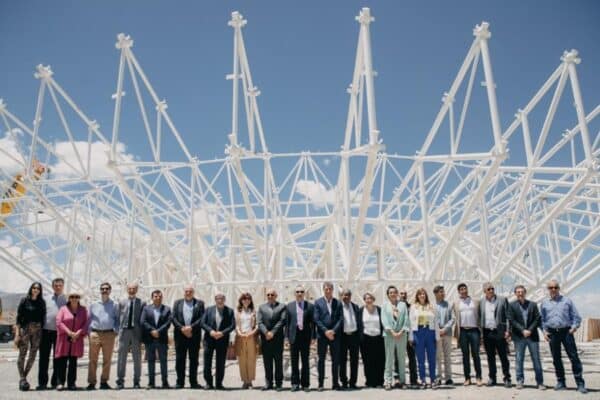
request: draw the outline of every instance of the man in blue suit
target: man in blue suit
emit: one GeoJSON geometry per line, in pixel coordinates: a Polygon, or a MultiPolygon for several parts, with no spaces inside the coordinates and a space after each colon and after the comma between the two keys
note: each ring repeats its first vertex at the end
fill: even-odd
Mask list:
{"type": "Polygon", "coordinates": [[[140,324],[143,330],[143,342],[145,343],[148,366],[149,381],[148,386],[149,389],[155,388],[155,364],[157,351],[159,358],[162,382],[162,388],[167,389],[170,387],[167,379],[167,370],[168,331],[172,321],[171,311],[170,308],[162,303],[162,293],[159,289],[152,292],[152,304],[146,305],[143,310],[140,317],[140,324]]]}
{"type": "Polygon", "coordinates": [[[341,388],[338,381],[339,377],[339,358],[341,337],[343,325],[343,316],[341,304],[337,299],[333,298],[333,285],[330,281],[323,284],[324,296],[316,300],[314,308],[314,321],[317,328],[318,370],[318,390],[322,392],[323,388],[325,375],[325,364],[327,349],[329,347],[332,364],[332,390],[340,390],[341,388]]]}

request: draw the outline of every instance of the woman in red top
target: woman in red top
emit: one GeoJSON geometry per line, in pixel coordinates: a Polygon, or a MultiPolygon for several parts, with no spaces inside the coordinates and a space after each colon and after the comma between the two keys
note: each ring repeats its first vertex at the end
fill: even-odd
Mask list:
{"type": "Polygon", "coordinates": [[[68,390],[76,390],[75,381],[76,383],[77,359],[83,356],[84,346],[84,338],[87,334],[88,320],[88,313],[86,308],[80,304],[81,295],[77,293],[71,293],[68,297],[68,303],[59,310],[56,318],[57,334],[57,338],[55,350],[55,365],[57,369],[57,379],[58,383],[57,390],[65,390],[65,377],[68,390]],[[68,376],[66,376],[67,368],[68,363],[68,376]]]}

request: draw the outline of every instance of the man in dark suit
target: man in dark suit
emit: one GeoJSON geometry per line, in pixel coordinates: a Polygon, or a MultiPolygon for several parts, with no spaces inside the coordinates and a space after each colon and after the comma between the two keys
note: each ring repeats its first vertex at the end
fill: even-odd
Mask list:
{"type": "Polygon", "coordinates": [[[350,289],[345,289],[342,293],[342,304],[343,326],[341,337],[340,370],[340,377],[342,388],[356,390],[357,388],[359,348],[360,348],[360,332],[362,332],[362,320],[359,316],[359,306],[351,301],[352,293],[350,289]],[[348,353],[350,357],[350,378],[349,380],[346,372],[347,368],[348,353]]]}
{"type": "Polygon", "coordinates": [[[507,356],[508,352],[507,339],[509,336],[507,311],[508,307],[508,303],[505,297],[496,295],[494,286],[490,281],[483,285],[484,296],[480,302],[480,323],[483,333],[483,341],[488,361],[489,375],[487,386],[493,386],[497,384],[496,377],[497,372],[496,361],[496,351],[498,354],[502,366],[504,386],[508,388],[512,387],[509,361],[507,356]]]}
{"type": "Polygon", "coordinates": [[[267,290],[266,296],[268,301],[259,307],[257,314],[257,325],[260,332],[266,383],[262,390],[271,390],[273,387],[273,376],[275,379],[275,386],[277,391],[281,391],[283,379],[283,360],[284,328],[287,317],[287,309],[285,304],[277,302],[277,292],[272,288],[267,290]],[[273,364],[275,364],[275,374],[273,374],[273,364]]]}
{"type": "Polygon", "coordinates": [[[225,305],[225,295],[219,292],[215,297],[215,305],[208,308],[204,314],[201,321],[202,328],[205,332],[204,337],[204,376],[207,385],[205,389],[213,389],[224,390],[223,382],[225,371],[225,365],[230,333],[235,329],[235,320],[233,310],[225,305]],[[212,363],[213,353],[216,353],[216,375],[215,384],[213,387],[212,363]]]}
{"type": "Polygon", "coordinates": [[[292,391],[299,391],[301,386],[304,391],[309,391],[310,382],[309,379],[309,356],[311,340],[315,338],[314,309],[312,304],[304,300],[305,294],[305,288],[299,284],[295,290],[295,300],[287,304],[287,315],[288,315],[286,327],[287,337],[290,345],[291,365],[291,379],[292,391]],[[301,358],[302,364],[301,374],[299,368],[299,357],[301,358]]]}
{"type": "Polygon", "coordinates": [[[134,369],[133,384],[136,389],[140,389],[141,365],[141,354],[142,326],[140,322],[141,313],[146,303],[137,297],[138,283],[131,283],[127,285],[128,297],[119,302],[119,336],[117,368],[117,389],[123,389],[126,370],[127,356],[130,349],[132,354],[134,369]]]}
{"type": "Polygon", "coordinates": [[[525,349],[528,348],[532,361],[535,373],[535,377],[538,389],[545,390],[546,388],[543,382],[543,373],[539,351],[539,337],[538,330],[541,326],[541,317],[536,303],[525,298],[526,294],[525,286],[517,285],[514,290],[517,299],[509,304],[508,313],[508,318],[513,340],[515,345],[517,389],[522,389],[524,384],[523,364],[524,364],[525,349]]]}
{"type": "Polygon", "coordinates": [[[162,388],[169,389],[167,362],[168,340],[168,330],[172,321],[172,317],[170,308],[162,303],[162,293],[159,289],[152,292],[152,304],[146,305],[141,314],[140,321],[143,331],[143,341],[145,345],[148,364],[149,381],[148,386],[149,389],[155,388],[155,364],[157,351],[159,358],[162,382],[162,388]]]}
{"type": "Polygon", "coordinates": [[[202,387],[198,382],[197,376],[199,352],[202,332],[201,321],[205,309],[204,302],[194,297],[194,289],[191,285],[187,285],[184,289],[184,298],[177,300],[174,304],[173,311],[174,338],[176,354],[176,369],[177,377],[176,388],[184,388],[186,357],[189,356],[189,375],[190,387],[194,389],[198,389],[202,387]]]}
{"type": "Polygon", "coordinates": [[[325,365],[327,349],[329,347],[332,363],[332,390],[341,390],[339,383],[339,355],[343,321],[341,304],[337,299],[333,298],[333,285],[330,281],[323,284],[324,296],[320,298],[315,302],[314,313],[314,319],[317,331],[318,365],[318,390],[322,392],[323,388],[325,375],[325,365]]]}

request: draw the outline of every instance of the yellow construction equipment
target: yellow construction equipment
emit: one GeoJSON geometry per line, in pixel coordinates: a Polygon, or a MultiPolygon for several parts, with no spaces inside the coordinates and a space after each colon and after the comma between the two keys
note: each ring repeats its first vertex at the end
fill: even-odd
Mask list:
{"type": "MultiPolygon", "coordinates": [[[[26,192],[26,188],[24,184],[24,174],[16,174],[10,188],[6,191],[2,198],[3,200],[0,206],[0,229],[5,226],[3,220],[10,215],[13,211],[19,198],[23,196],[26,192]]],[[[48,170],[44,165],[35,160],[33,162],[33,178],[38,181],[42,176],[48,170]]]]}

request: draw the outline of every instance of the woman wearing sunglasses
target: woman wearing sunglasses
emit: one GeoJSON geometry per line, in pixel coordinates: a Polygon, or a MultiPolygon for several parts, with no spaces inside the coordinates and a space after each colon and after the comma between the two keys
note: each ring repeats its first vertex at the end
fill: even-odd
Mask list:
{"type": "Polygon", "coordinates": [[[57,339],[55,351],[56,361],[58,390],[65,390],[65,382],[67,390],[76,390],[77,359],[83,356],[84,344],[84,338],[87,334],[88,314],[87,309],[80,304],[81,295],[78,293],[69,293],[67,304],[60,309],[56,317],[57,333],[57,339]]]}
{"type": "Polygon", "coordinates": [[[42,295],[42,287],[40,282],[34,282],[30,287],[27,296],[22,298],[18,306],[15,330],[15,337],[14,341],[19,350],[17,365],[20,377],[19,388],[23,391],[29,390],[30,386],[27,380],[27,376],[33,366],[40,343],[43,324],[46,316],[46,305],[42,295]],[[29,356],[25,364],[28,352],[29,356]]]}

